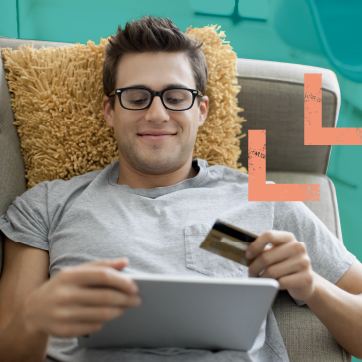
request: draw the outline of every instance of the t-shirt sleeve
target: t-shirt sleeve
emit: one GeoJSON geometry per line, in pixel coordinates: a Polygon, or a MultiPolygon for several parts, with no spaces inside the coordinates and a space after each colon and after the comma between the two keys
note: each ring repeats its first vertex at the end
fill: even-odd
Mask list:
{"type": "MultiPolygon", "coordinates": [[[[273,229],[288,231],[293,233],[298,241],[305,243],[311,262],[312,269],[324,278],[334,284],[339,280],[350,267],[355,260],[355,256],[348,251],[345,247],[315,214],[302,202],[275,202],[274,213],[274,220],[273,229]]],[[[295,300],[298,305],[306,304],[302,301],[295,300]]]]}
{"type": "Polygon", "coordinates": [[[48,236],[49,224],[49,220],[47,210],[47,188],[45,182],[37,185],[27,191],[19,197],[17,197],[9,207],[6,213],[0,217],[0,230],[9,238],[15,242],[19,242],[45,250],[49,250],[48,236]]]}

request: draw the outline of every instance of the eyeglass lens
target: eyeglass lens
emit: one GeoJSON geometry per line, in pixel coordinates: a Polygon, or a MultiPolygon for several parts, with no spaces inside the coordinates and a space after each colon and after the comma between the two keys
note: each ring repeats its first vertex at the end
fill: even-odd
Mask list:
{"type": "MultiPolygon", "coordinates": [[[[193,97],[191,92],[187,90],[183,89],[171,89],[166,91],[163,95],[163,101],[166,106],[170,109],[175,110],[181,110],[186,109],[190,107],[193,101],[193,97]]],[[[122,103],[125,108],[136,109],[134,110],[146,108],[150,104],[151,98],[151,94],[148,90],[140,89],[127,89],[121,93],[121,99],[122,103]]]]}

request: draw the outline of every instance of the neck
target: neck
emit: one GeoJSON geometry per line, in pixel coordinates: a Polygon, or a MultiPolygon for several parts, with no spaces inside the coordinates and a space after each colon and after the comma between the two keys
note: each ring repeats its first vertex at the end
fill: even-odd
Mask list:
{"type": "Polygon", "coordinates": [[[151,189],[158,187],[166,187],[174,185],[187,179],[195,177],[199,173],[192,166],[192,161],[187,163],[177,170],[170,173],[160,175],[148,174],[140,172],[130,167],[128,164],[121,162],[121,158],[119,164],[119,169],[118,184],[123,185],[127,185],[132,188],[136,188],[151,189]]]}

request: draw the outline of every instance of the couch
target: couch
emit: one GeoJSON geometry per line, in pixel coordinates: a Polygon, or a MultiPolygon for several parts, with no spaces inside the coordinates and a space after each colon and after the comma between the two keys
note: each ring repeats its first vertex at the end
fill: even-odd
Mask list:
{"type": "MultiPolygon", "coordinates": [[[[334,73],[330,70],[309,66],[248,59],[237,59],[238,81],[242,88],[238,96],[239,106],[244,109],[242,116],[248,121],[243,123],[243,133],[247,133],[249,129],[266,129],[266,157],[267,179],[279,183],[320,183],[320,202],[304,202],[322,221],[342,243],[342,237],[335,189],[331,180],[326,176],[331,149],[331,146],[304,146],[304,73],[322,73],[322,94],[323,102],[322,114],[324,127],[334,127],[337,121],[340,104],[340,94],[338,82],[334,73]]],[[[327,329],[307,306],[298,307],[286,291],[280,291],[273,305],[274,312],[291,361],[351,361],[351,356],[337,344],[327,329]]],[[[2,61],[0,58],[0,215],[4,214],[12,201],[26,190],[24,163],[20,150],[20,145],[14,121],[10,97],[2,61]]],[[[8,47],[16,49],[23,44],[29,44],[31,40],[0,38],[0,48],[8,47]]],[[[248,165],[247,136],[239,141],[242,152],[239,160],[244,166],[248,165]]],[[[35,41],[33,47],[50,46],[55,47],[67,44],[35,41]]],[[[0,274],[3,258],[1,240],[0,242],[0,274]]]]}

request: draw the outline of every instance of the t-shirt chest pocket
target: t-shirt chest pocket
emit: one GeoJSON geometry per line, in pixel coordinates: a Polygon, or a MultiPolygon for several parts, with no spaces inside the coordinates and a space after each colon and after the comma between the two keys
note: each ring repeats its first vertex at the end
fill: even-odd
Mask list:
{"type": "Polygon", "coordinates": [[[247,267],[225,258],[210,252],[204,249],[200,248],[200,244],[204,241],[211,228],[207,225],[203,224],[194,224],[196,225],[187,226],[184,231],[185,240],[186,262],[186,267],[206,275],[217,277],[246,277],[248,274],[247,267]]]}

